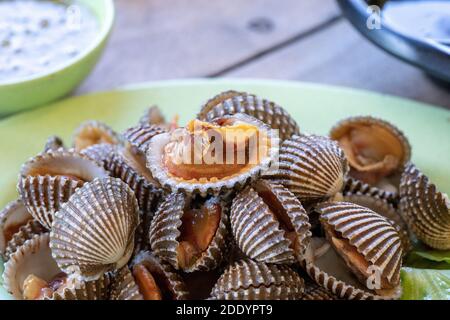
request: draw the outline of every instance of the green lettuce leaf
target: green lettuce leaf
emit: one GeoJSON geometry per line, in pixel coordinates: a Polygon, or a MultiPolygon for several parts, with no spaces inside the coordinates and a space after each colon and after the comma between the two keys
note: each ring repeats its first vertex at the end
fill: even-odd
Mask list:
{"type": "Polygon", "coordinates": [[[440,262],[444,262],[449,264],[448,268],[450,269],[450,251],[438,251],[436,250],[432,251],[428,250],[430,251],[415,251],[414,253],[419,256],[432,261],[440,262]]]}
{"type": "Polygon", "coordinates": [[[442,270],[420,269],[411,268],[407,267],[402,269],[402,279],[403,293],[402,300],[450,300],[450,270],[442,270]]]}

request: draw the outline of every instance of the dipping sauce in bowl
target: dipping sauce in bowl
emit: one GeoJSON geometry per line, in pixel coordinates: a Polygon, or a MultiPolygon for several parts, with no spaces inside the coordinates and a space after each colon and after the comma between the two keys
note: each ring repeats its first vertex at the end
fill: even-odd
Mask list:
{"type": "Polygon", "coordinates": [[[80,55],[92,44],[99,33],[100,27],[98,20],[88,8],[73,1],[29,0],[0,0],[0,83],[24,79],[28,77],[41,74],[65,65],[69,63],[80,55]]]}

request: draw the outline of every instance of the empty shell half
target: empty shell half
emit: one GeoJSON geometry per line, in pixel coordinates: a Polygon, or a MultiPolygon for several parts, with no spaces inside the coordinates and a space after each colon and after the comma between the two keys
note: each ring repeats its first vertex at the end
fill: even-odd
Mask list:
{"type": "Polygon", "coordinates": [[[270,128],[259,120],[244,114],[237,114],[215,119],[212,123],[193,120],[184,128],[180,128],[170,133],[163,133],[152,138],[147,153],[147,166],[151,171],[154,177],[166,188],[174,192],[182,192],[188,194],[214,195],[241,188],[268,170],[277,157],[279,140],[270,128]]]}
{"type": "Polygon", "coordinates": [[[273,129],[278,130],[280,139],[283,140],[290,138],[293,134],[297,135],[300,133],[298,124],[296,122],[285,109],[273,102],[260,98],[255,95],[233,91],[228,91],[222,93],[211,99],[201,108],[198,119],[204,121],[211,121],[216,118],[239,113],[247,114],[267,124],[273,129]]]}
{"type": "Polygon", "coordinates": [[[296,272],[286,265],[282,265],[268,264],[260,262],[255,262],[251,260],[241,260],[230,265],[221,276],[212,290],[210,299],[225,300],[298,300],[302,297],[304,291],[304,281],[296,272]]]}
{"type": "Polygon", "coordinates": [[[119,144],[121,140],[118,134],[107,125],[101,122],[97,121],[88,121],[81,124],[76,130],[73,137],[73,143],[74,149],[78,152],[84,149],[93,145],[106,143],[107,144],[113,144],[111,145],[119,144]]]}
{"type": "Polygon", "coordinates": [[[142,251],[134,258],[131,264],[131,270],[127,267],[123,267],[127,270],[121,270],[113,285],[111,300],[185,300],[188,296],[185,285],[181,277],[175,272],[171,266],[161,261],[157,258],[147,251],[142,251]]]}
{"type": "Polygon", "coordinates": [[[294,136],[290,139],[284,141],[281,146],[279,157],[279,167],[277,171],[265,176],[274,183],[284,185],[301,200],[307,201],[316,200],[333,197],[336,193],[341,192],[344,184],[344,178],[348,171],[348,165],[343,152],[335,142],[325,137],[313,135],[303,135],[299,136],[294,136]]]}
{"type": "Polygon", "coordinates": [[[407,139],[401,131],[392,124],[386,121],[368,116],[363,116],[359,117],[352,117],[341,121],[334,126],[330,133],[331,139],[336,140],[344,151],[351,167],[350,175],[358,179],[371,185],[387,185],[388,188],[398,188],[398,181],[389,184],[389,179],[402,171],[405,164],[410,160],[411,154],[411,147],[407,139]]]}
{"type": "Polygon", "coordinates": [[[86,183],[95,179],[109,176],[108,172],[95,162],[87,157],[72,151],[57,150],[43,153],[31,159],[22,166],[19,178],[18,186],[18,190],[22,200],[27,209],[37,221],[50,230],[53,216],[75,191],[86,183]]]}
{"type": "Polygon", "coordinates": [[[413,164],[408,164],[402,176],[400,188],[400,209],[403,216],[412,230],[418,238],[430,247],[441,250],[450,250],[450,201],[447,195],[438,191],[437,187],[413,164]]]}
{"type": "Polygon", "coordinates": [[[216,268],[222,261],[226,252],[228,231],[227,227],[228,219],[224,204],[218,198],[202,199],[198,198],[194,199],[180,193],[174,193],[169,195],[161,205],[155,215],[150,228],[149,236],[151,248],[157,257],[171,264],[175,269],[187,272],[199,271],[207,271],[216,268]]]}
{"type": "Polygon", "coordinates": [[[74,274],[84,280],[97,280],[104,272],[120,269],[128,262],[133,252],[134,247],[135,231],[139,223],[139,210],[137,201],[131,189],[119,179],[111,178],[102,178],[86,184],[75,193],[61,208],[56,214],[52,227],[50,246],[52,250],[52,254],[61,269],[68,274],[74,274]]]}
{"type": "Polygon", "coordinates": [[[280,185],[271,184],[266,181],[259,181],[252,187],[248,187],[239,193],[233,201],[230,213],[230,222],[233,235],[238,246],[246,256],[256,261],[281,264],[294,262],[304,254],[311,236],[307,213],[297,198],[286,188],[280,185]]]}
{"type": "Polygon", "coordinates": [[[49,246],[49,233],[37,235],[27,241],[12,254],[10,259],[5,265],[4,280],[6,289],[17,299],[34,300],[85,300],[106,299],[108,294],[108,288],[109,282],[107,277],[103,276],[97,281],[91,282],[83,282],[70,277],[59,269],[55,261],[53,260],[49,246]]]}

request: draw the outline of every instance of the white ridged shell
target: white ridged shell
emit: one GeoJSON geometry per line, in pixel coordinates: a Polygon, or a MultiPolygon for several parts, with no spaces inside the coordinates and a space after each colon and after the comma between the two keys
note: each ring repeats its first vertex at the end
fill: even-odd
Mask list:
{"type": "Polygon", "coordinates": [[[12,239],[7,243],[5,252],[4,257],[6,262],[12,254],[28,240],[32,238],[36,235],[42,234],[48,232],[40,223],[35,220],[29,220],[28,223],[22,226],[17,233],[13,235],[12,239]]]}
{"type": "Polygon", "coordinates": [[[124,139],[125,139],[130,143],[137,148],[144,154],[146,154],[148,149],[149,144],[152,138],[159,134],[167,132],[165,128],[153,125],[141,125],[127,129],[123,135],[124,139]]]}
{"type": "Polygon", "coordinates": [[[119,144],[121,140],[118,134],[107,125],[99,121],[88,121],[83,123],[76,129],[73,137],[74,145],[75,150],[79,152],[84,149],[88,147],[93,145],[105,143],[112,144],[119,144]]]}
{"type": "Polygon", "coordinates": [[[106,178],[95,180],[79,189],[61,209],[56,213],[52,228],[50,245],[53,256],[62,270],[68,274],[75,274],[85,280],[95,280],[105,272],[121,268],[127,263],[131,256],[134,246],[135,231],[139,223],[139,210],[137,201],[131,189],[119,179],[111,178],[106,178]]]}

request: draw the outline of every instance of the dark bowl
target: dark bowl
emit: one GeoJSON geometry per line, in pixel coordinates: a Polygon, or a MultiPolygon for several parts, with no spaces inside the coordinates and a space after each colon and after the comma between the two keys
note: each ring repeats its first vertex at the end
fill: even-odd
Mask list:
{"type": "MultiPolygon", "coordinates": [[[[372,29],[367,27],[367,22],[372,13],[368,9],[369,6],[368,1],[361,0],[336,0],[341,8],[343,13],[352,24],[367,38],[375,44],[394,56],[423,70],[430,75],[447,82],[450,82],[450,46],[445,45],[437,42],[410,36],[392,29],[381,17],[381,28],[372,29]]],[[[369,1],[371,5],[378,1],[369,1]]]]}

